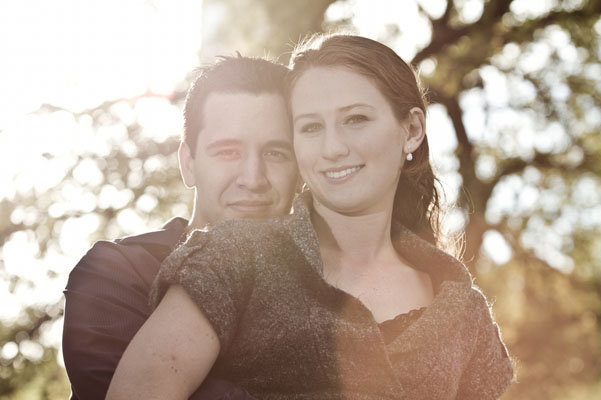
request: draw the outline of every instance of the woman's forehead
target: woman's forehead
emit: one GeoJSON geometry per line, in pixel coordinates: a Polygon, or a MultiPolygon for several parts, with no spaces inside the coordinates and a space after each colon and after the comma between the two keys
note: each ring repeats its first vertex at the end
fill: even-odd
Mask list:
{"type": "Polygon", "coordinates": [[[291,97],[292,110],[294,114],[308,112],[312,110],[339,109],[348,108],[353,105],[362,104],[378,108],[387,103],[386,99],[370,78],[344,67],[315,67],[309,69],[298,78],[292,90],[291,97]]]}

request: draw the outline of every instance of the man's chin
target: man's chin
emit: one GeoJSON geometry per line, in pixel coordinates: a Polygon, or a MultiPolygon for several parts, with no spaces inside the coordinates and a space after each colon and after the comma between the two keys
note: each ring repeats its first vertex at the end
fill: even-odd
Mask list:
{"type": "Polygon", "coordinates": [[[278,214],[270,207],[263,208],[255,207],[249,209],[249,207],[239,208],[232,209],[230,213],[228,213],[227,219],[257,220],[261,221],[266,220],[278,214]]]}

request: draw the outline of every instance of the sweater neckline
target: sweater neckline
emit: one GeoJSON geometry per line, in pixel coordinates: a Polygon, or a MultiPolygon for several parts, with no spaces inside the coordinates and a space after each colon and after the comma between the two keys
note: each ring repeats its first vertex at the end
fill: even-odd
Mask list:
{"type": "MultiPolygon", "coordinates": [[[[394,235],[392,241],[396,251],[415,268],[428,274],[437,287],[445,281],[453,281],[464,285],[468,288],[472,286],[472,280],[467,268],[460,261],[421,238],[401,224],[395,224],[393,229],[394,235]]],[[[313,201],[311,192],[307,190],[297,196],[294,202],[292,215],[287,224],[289,232],[295,243],[301,250],[309,263],[323,278],[323,264],[319,248],[319,241],[311,220],[311,214],[313,210],[313,201]]]]}
{"type": "Polygon", "coordinates": [[[400,387],[404,386],[394,372],[392,355],[415,351],[432,351],[441,345],[432,338],[432,332],[456,329],[461,320],[467,319],[472,311],[470,305],[471,277],[466,267],[459,261],[419,237],[404,226],[395,226],[394,247],[413,267],[429,274],[438,285],[438,290],[429,306],[422,311],[420,315],[389,343],[385,343],[385,339],[370,310],[357,298],[327,283],[323,277],[323,266],[317,236],[311,221],[312,203],[312,194],[306,190],[295,199],[292,217],[284,219],[285,228],[297,247],[302,253],[312,274],[305,275],[314,285],[318,285],[320,294],[331,299],[332,303],[349,310],[344,317],[362,324],[369,324],[370,339],[380,343],[379,357],[388,365],[388,373],[400,387]]]}

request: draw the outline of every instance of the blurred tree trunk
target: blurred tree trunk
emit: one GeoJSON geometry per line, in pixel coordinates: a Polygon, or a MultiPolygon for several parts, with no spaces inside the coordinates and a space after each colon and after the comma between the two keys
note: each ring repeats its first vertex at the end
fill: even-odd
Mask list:
{"type": "Polygon", "coordinates": [[[202,60],[210,60],[217,55],[230,55],[236,51],[248,56],[261,56],[280,57],[280,62],[287,63],[289,55],[293,48],[305,35],[322,31],[322,26],[326,10],[335,0],[288,0],[284,2],[277,0],[205,0],[203,4],[203,43],[201,54],[202,60]]]}

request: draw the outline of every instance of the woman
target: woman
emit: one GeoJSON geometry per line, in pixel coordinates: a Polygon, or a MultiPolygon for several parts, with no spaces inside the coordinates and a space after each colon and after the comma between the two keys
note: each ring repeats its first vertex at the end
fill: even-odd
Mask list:
{"type": "Polygon", "coordinates": [[[415,74],[391,49],[375,41],[355,36],[336,35],[315,38],[293,54],[290,103],[294,129],[294,147],[301,174],[309,189],[296,199],[293,215],[261,223],[230,220],[208,232],[196,232],[164,262],[152,296],[158,307],[124,354],[109,391],[109,398],[188,398],[213,366],[213,373],[236,382],[260,399],[317,399],[340,398],[367,399],[492,399],[500,397],[512,379],[511,363],[483,295],[473,287],[470,275],[460,262],[436,248],[438,200],[425,137],[425,101],[415,74]]]}

